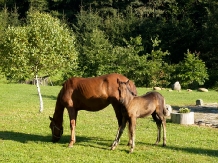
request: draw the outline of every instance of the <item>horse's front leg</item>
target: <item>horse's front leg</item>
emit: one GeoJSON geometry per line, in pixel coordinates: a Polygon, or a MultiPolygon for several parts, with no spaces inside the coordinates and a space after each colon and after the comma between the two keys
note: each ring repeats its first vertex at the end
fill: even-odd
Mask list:
{"type": "Polygon", "coordinates": [[[134,116],[130,118],[129,123],[129,141],[128,145],[130,145],[130,153],[132,153],[134,149],[135,145],[135,135],[136,121],[136,116],[135,118],[134,116]]]}
{"type": "Polygon", "coordinates": [[[122,124],[121,125],[118,129],[117,134],[114,141],[111,146],[111,150],[114,150],[118,144],[120,140],[120,136],[121,137],[124,130],[126,126],[127,120],[127,119],[124,115],[122,119],[122,124]]]}
{"type": "Polygon", "coordinates": [[[70,121],[71,135],[70,141],[68,146],[71,147],[73,147],[73,145],[76,141],[75,131],[76,127],[76,120],[78,111],[74,110],[76,109],[70,108],[68,110],[70,121]]]}

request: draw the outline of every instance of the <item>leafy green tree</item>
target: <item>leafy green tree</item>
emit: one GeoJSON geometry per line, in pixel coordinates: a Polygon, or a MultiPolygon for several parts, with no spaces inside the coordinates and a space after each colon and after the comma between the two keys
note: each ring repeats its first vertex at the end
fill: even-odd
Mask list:
{"type": "Polygon", "coordinates": [[[48,1],[46,0],[28,0],[28,1],[30,5],[30,9],[35,10],[41,11],[45,11],[48,10],[48,1]]]}
{"type": "Polygon", "coordinates": [[[192,53],[188,50],[186,54],[185,55],[185,59],[182,61],[176,66],[177,68],[175,72],[176,74],[175,73],[176,80],[178,80],[184,88],[189,88],[187,87],[195,88],[199,85],[203,85],[208,78],[207,69],[205,62],[204,62],[200,59],[199,58],[198,53],[192,53]]]}
{"type": "Polygon", "coordinates": [[[163,52],[161,48],[157,49],[155,48],[159,47],[159,45],[161,42],[158,38],[157,36],[155,39],[151,39],[153,46],[152,44],[153,49],[149,55],[147,52],[147,57],[149,58],[148,63],[148,68],[147,66],[148,72],[148,73],[146,76],[147,81],[146,82],[148,85],[153,87],[156,86],[168,86],[170,82],[169,80],[170,76],[170,66],[164,61],[164,57],[165,57],[170,54],[169,53],[168,51],[163,52]]]}
{"type": "Polygon", "coordinates": [[[111,54],[112,48],[111,44],[108,41],[105,37],[103,32],[98,29],[94,29],[93,31],[89,33],[85,33],[84,41],[83,45],[80,50],[79,61],[80,71],[83,71],[83,75],[84,77],[97,76],[107,73],[110,71],[109,68],[110,63],[113,62],[113,55],[111,54]]]}
{"type": "MultiPolygon", "coordinates": [[[[35,77],[37,78],[38,75],[48,75],[52,76],[59,71],[66,69],[70,67],[77,67],[76,61],[77,59],[77,52],[75,48],[75,38],[69,30],[65,24],[61,24],[59,20],[52,17],[48,14],[41,13],[37,12],[33,12],[28,14],[27,25],[22,27],[8,27],[5,32],[5,34],[0,45],[0,52],[1,66],[3,71],[8,78],[15,80],[24,80],[28,78],[35,77]]],[[[41,105],[42,100],[39,85],[38,88],[40,99],[40,111],[43,112],[43,105],[41,105]]]]}
{"type": "Polygon", "coordinates": [[[10,13],[5,5],[4,7],[0,13],[0,25],[1,23],[0,30],[0,39],[2,38],[1,35],[5,35],[4,34],[5,29],[9,26],[19,26],[21,24],[19,18],[18,19],[19,15],[16,7],[16,5],[10,13]]]}

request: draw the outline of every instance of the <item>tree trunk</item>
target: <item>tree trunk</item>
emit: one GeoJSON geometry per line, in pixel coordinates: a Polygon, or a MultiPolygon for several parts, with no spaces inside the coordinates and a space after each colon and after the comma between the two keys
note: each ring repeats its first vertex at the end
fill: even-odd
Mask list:
{"type": "Polygon", "coordinates": [[[39,112],[41,112],[42,114],[43,110],[43,103],[42,96],[40,91],[40,87],[37,75],[36,76],[36,84],[39,97],[40,103],[40,105],[39,112]]]}

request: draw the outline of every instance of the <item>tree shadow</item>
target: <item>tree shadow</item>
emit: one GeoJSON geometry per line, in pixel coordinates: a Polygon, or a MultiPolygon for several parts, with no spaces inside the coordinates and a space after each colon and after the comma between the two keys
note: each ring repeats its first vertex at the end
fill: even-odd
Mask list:
{"type": "MultiPolygon", "coordinates": [[[[51,95],[46,95],[42,94],[42,98],[45,99],[57,100],[57,96],[51,95]]],[[[36,94],[33,94],[33,95],[38,97],[40,95],[36,94]]]]}
{"type": "Polygon", "coordinates": [[[43,95],[42,93],[42,98],[45,98],[53,100],[57,100],[57,96],[51,95],[43,95]]]}

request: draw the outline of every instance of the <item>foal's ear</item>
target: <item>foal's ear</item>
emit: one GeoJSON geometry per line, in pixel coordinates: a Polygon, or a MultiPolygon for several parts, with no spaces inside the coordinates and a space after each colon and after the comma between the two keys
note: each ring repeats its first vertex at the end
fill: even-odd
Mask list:
{"type": "Polygon", "coordinates": [[[118,77],[117,79],[117,83],[120,84],[120,81],[118,77]]]}
{"type": "Polygon", "coordinates": [[[127,80],[126,84],[129,84],[129,78],[128,81],[127,80]]]}

